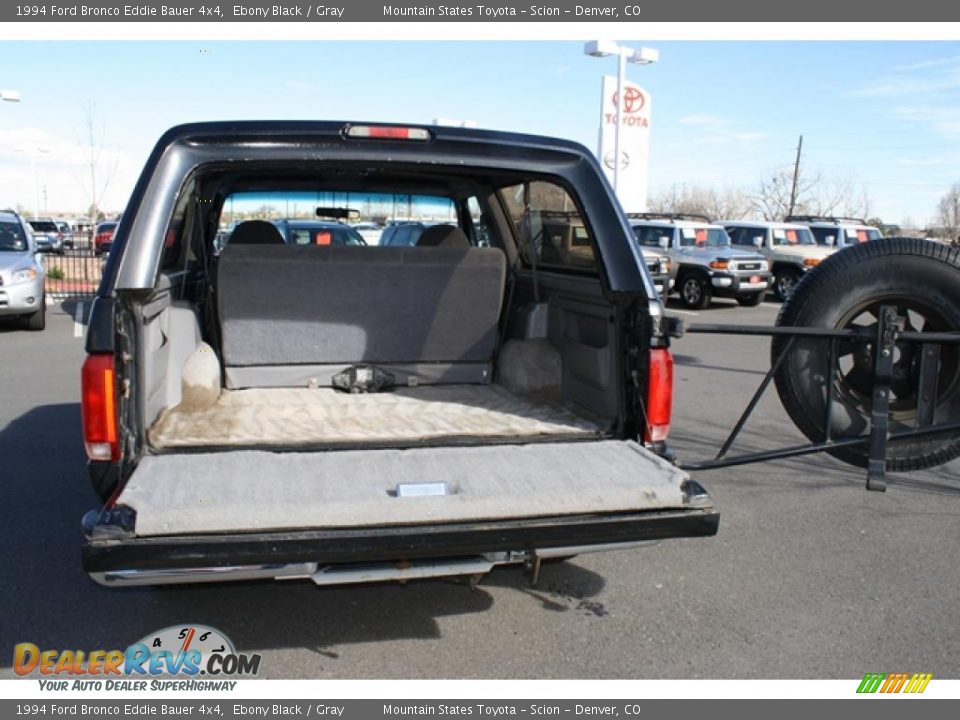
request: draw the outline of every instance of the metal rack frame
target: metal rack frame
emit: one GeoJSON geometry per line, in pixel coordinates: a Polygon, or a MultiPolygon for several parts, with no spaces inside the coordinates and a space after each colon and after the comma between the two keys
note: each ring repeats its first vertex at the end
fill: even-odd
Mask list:
{"type": "Polygon", "coordinates": [[[946,345],[960,345],[960,332],[926,332],[904,331],[898,326],[896,306],[881,305],[878,312],[879,319],[876,328],[840,329],[805,327],[764,327],[718,324],[698,324],[686,328],[687,333],[782,337],[789,338],[714,458],[710,460],[679,464],[684,470],[709,470],[830,451],[837,448],[869,445],[866,489],[876,491],[886,490],[886,452],[888,444],[909,439],[960,432],[960,423],[936,423],[934,419],[941,348],[946,345]],[[761,452],[727,456],[730,450],[778,370],[793,348],[797,338],[829,339],[828,362],[830,377],[834,377],[839,365],[837,346],[839,341],[873,345],[878,351],[873,353],[871,404],[868,433],[856,437],[832,438],[831,416],[836,393],[834,380],[828,383],[824,423],[824,438],[820,441],[761,452]],[[891,434],[889,427],[889,407],[896,343],[920,344],[921,354],[917,393],[918,399],[915,428],[891,434]]]}

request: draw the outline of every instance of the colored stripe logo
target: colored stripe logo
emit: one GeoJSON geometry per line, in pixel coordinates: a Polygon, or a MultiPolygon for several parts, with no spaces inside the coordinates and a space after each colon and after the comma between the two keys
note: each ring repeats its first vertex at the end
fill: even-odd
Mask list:
{"type": "Polygon", "coordinates": [[[864,694],[880,693],[884,694],[903,693],[916,694],[923,693],[933,676],[929,673],[866,673],[856,692],[864,694]]]}

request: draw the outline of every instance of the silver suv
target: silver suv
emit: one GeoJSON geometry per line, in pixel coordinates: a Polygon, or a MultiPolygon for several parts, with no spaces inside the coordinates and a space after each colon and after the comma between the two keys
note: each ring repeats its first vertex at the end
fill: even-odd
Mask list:
{"type": "Polygon", "coordinates": [[[810,228],[818,245],[840,248],[882,238],[883,234],[878,228],[868,225],[865,220],[856,218],[825,216],[793,215],[786,218],[786,222],[799,223],[810,228]]]}
{"type": "Polygon", "coordinates": [[[782,301],[786,300],[805,273],[835,251],[834,247],[818,245],[810,229],[800,224],[781,222],[721,221],[728,233],[734,246],[745,249],[754,248],[766,257],[774,277],[772,289],[776,297],[782,301]]]}
{"type": "Polygon", "coordinates": [[[20,316],[29,330],[43,330],[45,325],[44,269],[36,255],[38,251],[36,243],[27,223],[14,211],[0,210],[0,317],[20,316]]]}
{"type": "Polygon", "coordinates": [[[714,296],[734,298],[742,305],[753,306],[761,303],[772,280],[767,260],[757,253],[733,248],[725,229],[703,217],[690,215],[645,213],[629,215],[632,228],[641,248],[661,248],[667,252],[671,262],[670,273],[675,289],[685,307],[696,309],[707,307],[714,296]]]}

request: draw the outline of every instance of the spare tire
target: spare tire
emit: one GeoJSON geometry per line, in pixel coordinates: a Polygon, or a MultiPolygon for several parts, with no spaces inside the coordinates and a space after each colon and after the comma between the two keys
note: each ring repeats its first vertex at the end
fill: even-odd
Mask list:
{"type": "MultiPolygon", "coordinates": [[[[960,332],[960,251],[935,242],[912,238],[885,238],[842,249],[808,272],[782,307],[777,319],[778,327],[869,328],[875,332],[880,305],[895,306],[904,331],[960,332]]],[[[787,414],[811,442],[824,441],[828,381],[834,386],[834,402],[831,413],[831,439],[855,437],[868,433],[872,391],[873,345],[837,340],[838,367],[828,369],[829,339],[797,337],[793,349],[775,374],[776,388],[787,414]]],[[[891,387],[889,424],[892,433],[915,429],[920,351],[918,344],[898,343],[891,387]]],[[[907,471],[939,465],[960,456],[960,436],[955,432],[889,443],[886,460],[891,471],[907,471]]],[[[960,345],[941,345],[934,419],[935,424],[960,423],[960,345]]],[[[830,454],[846,462],[865,468],[870,450],[864,445],[830,450],[830,454]]],[[[770,354],[774,362],[788,343],[788,337],[774,337],[770,354]]]]}

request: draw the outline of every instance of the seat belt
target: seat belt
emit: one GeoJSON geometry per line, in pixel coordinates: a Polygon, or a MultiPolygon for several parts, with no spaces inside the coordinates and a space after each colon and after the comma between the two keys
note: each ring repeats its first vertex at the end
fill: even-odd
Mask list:
{"type": "Polygon", "coordinates": [[[203,269],[205,280],[204,292],[201,302],[203,318],[205,322],[216,353],[222,364],[222,348],[220,344],[220,338],[219,327],[214,310],[214,303],[213,299],[214,289],[210,257],[207,252],[200,212],[199,200],[195,198],[194,207],[194,235],[199,246],[199,260],[203,269]]]}

